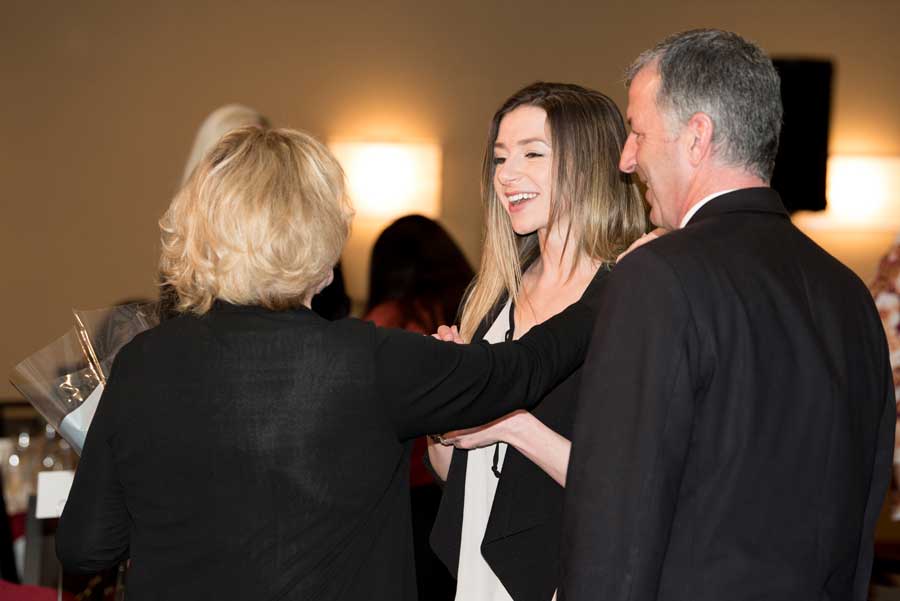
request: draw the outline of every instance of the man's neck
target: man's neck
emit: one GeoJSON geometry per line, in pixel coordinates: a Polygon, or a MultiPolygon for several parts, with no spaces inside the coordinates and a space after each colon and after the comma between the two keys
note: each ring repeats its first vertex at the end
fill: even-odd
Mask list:
{"type": "Polygon", "coordinates": [[[768,187],[769,183],[757,176],[736,168],[718,168],[711,172],[708,177],[696,179],[687,196],[690,200],[685,204],[679,217],[679,223],[683,222],[685,216],[690,212],[693,207],[709,197],[728,191],[758,187],[768,187]]]}

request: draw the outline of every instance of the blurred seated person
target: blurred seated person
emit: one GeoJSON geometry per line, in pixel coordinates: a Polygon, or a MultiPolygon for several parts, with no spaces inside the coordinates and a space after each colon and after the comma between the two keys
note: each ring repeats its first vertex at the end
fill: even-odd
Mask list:
{"type": "MultiPolygon", "coordinates": [[[[369,301],[364,319],[384,327],[397,327],[420,333],[433,333],[440,325],[456,322],[457,311],[474,272],[460,249],[440,224],[422,215],[409,215],[397,219],[380,234],[374,245],[371,257],[369,283],[369,301]]],[[[417,582],[420,598],[434,601],[454,599],[455,581],[447,569],[432,551],[428,540],[440,502],[441,491],[423,462],[427,447],[424,436],[414,442],[411,458],[410,483],[417,582]]]]}
{"type": "Polygon", "coordinates": [[[257,601],[280,599],[409,600],[416,599],[408,494],[409,441],[422,434],[478,424],[534,403],[583,361],[594,318],[583,302],[514,343],[458,345],[357,320],[327,321],[309,310],[312,296],[326,286],[348,235],[351,213],[339,164],[321,143],[298,131],[248,127],[228,133],[199,164],[162,219],[160,274],[176,293],[178,316],[134,338],[117,356],[91,426],[57,534],[57,554],[66,572],[93,573],[129,558],[128,601],[219,599],[257,601]]]}

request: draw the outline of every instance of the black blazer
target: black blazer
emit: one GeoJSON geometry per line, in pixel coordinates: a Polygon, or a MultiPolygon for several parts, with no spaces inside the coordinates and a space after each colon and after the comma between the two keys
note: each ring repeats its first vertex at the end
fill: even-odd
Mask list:
{"type": "Polygon", "coordinates": [[[520,342],[503,345],[453,345],[404,331],[380,329],[356,319],[330,323],[308,310],[278,312],[220,304],[204,317],[181,316],[135,338],[118,356],[89,434],[57,535],[57,554],[67,571],[94,572],[130,556],[132,563],[128,585],[130,600],[225,599],[407,600],[416,597],[410,525],[408,481],[410,440],[423,433],[476,425],[525,404],[532,404],[580,363],[590,336],[579,332],[593,321],[584,304],[520,342]]]}
{"type": "MultiPolygon", "coordinates": [[[[482,555],[515,601],[549,601],[558,585],[559,573],[559,540],[562,524],[563,488],[541,469],[512,447],[508,447],[481,548],[482,555]]],[[[455,577],[458,572],[465,492],[465,482],[468,451],[454,449],[439,509],[431,535],[431,546],[455,577]]],[[[579,368],[550,392],[531,412],[543,423],[564,437],[571,439],[576,398],[581,377],[579,368]]],[[[581,298],[592,303],[597,303],[609,269],[605,266],[600,268],[581,298]]],[[[482,322],[472,340],[481,340],[506,302],[504,297],[482,322]]]]}
{"type": "Polygon", "coordinates": [[[582,383],[567,481],[562,550],[562,599],[622,601],[865,600],[871,568],[874,526],[889,482],[895,409],[885,337],[874,303],[862,281],[793,226],[776,192],[767,187],[729,192],[701,208],[686,227],[638,249],[620,263],[607,282],[582,383]]]}

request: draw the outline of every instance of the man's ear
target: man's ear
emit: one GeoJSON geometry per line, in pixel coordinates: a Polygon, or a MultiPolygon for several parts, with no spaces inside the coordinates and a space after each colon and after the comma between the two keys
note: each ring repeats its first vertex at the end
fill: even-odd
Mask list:
{"type": "Polygon", "coordinates": [[[686,128],[688,136],[687,142],[689,160],[693,166],[697,166],[712,155],[712,141],[714,129],[714,124],[710,116],[702,112],[696,112],[689,120],[686,128]]]}

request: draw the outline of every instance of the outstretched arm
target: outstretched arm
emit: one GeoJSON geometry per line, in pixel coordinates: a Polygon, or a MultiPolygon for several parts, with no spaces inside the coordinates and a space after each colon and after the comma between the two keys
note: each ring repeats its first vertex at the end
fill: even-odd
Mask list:
{"type": "Polygon", "coordinates": [[[581,364],[589,342],[594,313],[589,304],[578,302],[516,341],[491,345],[483,342],[468,345],[448,344],[406,332],[380,329],[376,331],[376,375],[380,396],[388,405],[388,410],[400,438],[406,439],[419,435],[478,425],[518,409],[533,406],[548,392],[581,364]]]}
{"type": "MultiPolygon", "coordinates": [[[[538,466],[561,486],[565,487],[567,469],[571,446],[570,441],[547,426],[532,414],[522,409],[482,426],[450,432],[442,436],[443,444],[429,439],[429,459],[436,473],[442,480],[446,480],[452,455],[452,447],[467,450],[491,445],[501,441],[511,445],[527,458],[538,466]]],[[[434,337],[441,340],[459,343],[464,343],[455,327],[441,326],[434,337]]]]}
{"type": "Polygon", "coordinates": [[[461,449],[470,449],[488,446],[500,441],[511,445],[550,476],[561,486],[565,487],[567,470],[571,446],[570,441],[550,428],[528,411],[519,410],[480,427],[450,432],[442,436],[445,442],[461,449]]]}

